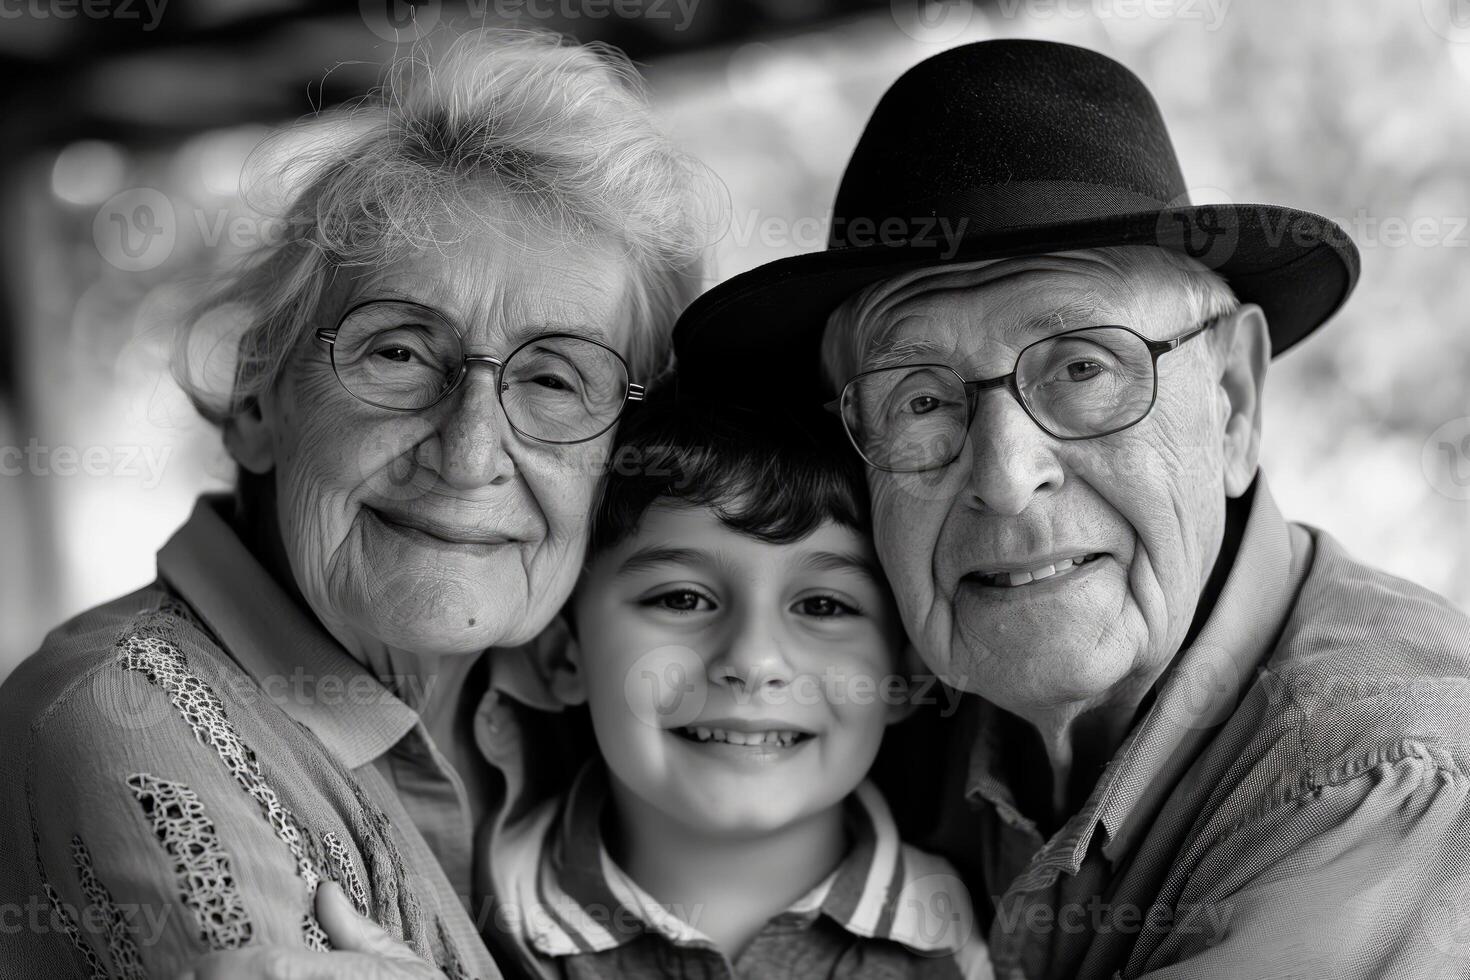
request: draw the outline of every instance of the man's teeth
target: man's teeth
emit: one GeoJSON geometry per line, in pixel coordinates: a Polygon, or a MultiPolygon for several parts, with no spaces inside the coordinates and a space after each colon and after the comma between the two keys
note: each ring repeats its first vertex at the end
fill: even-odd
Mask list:
{"type": "Polygon", "coordinates": [[[1012,587],[1019,587],[1069,571],[1096,558],[1098,554],[1088,554],[1064,559],[1058,562],[1024,570],[1008,572],[986,573],[977,576],[981,583],[989,586],[1012,587]]]}
{"type": "Polygon", "coordinates": [[[775,730],[760,732],[744,732],[699,726],[683,728],[685,733],[700,742],[724,742],[732,744],[751,746],[766,744],[782,747],[788,747],[799,740],[801,733],[794,731],[775,730]]]}

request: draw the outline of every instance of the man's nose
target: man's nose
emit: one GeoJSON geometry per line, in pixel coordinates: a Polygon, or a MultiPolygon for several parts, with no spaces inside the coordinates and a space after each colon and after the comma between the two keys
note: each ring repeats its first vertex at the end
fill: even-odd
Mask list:
{"type": "Polygon", "coordinates": [[[1036,494],[1060,489],[1064,479],[1063,467],[1055,451],[1054,439],[1036,425],[1019,402],[1006,392],[995,390],[981,394],[970,433],[971,467],[969,486],[976,501],[989,512],[1013,517],[1025,510],[1036,494]]]}
{"type": "Polygon", "coordinates": [[[488,364],[472,364],[460,387],[446,399],[448,406],[437,425],[442,455],[438,468],[441,478],[455,489],[470,490],[505,482],[514,475],[514,462],[506,450],[506,440],[513,435],[498,396],[500,374],[498,365],[488,364]]]}
{"type": "Polygon", "coordinates": [[[790,685],[795,672],[785,652],[785,638],[775,618],[752,611],[733,624],[716,657],[708,664],[708,675],[712,683],[736,689],[736,693],[750,694],[763,689],[781,689],[790,685]]]}

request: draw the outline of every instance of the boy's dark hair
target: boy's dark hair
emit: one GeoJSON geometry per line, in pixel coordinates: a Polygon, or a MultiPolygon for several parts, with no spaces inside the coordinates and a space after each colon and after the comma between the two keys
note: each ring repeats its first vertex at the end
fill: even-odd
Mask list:
{"type": "Polygon", "coordinates": [[[624,415],[590,534],[590,555],[600,553],[635,533],[647,509],[659,500],[711,508],[727,528],[770,543],[787,543],[803,538],[829,520],[867,534],[871,529],[864,467],[835,416],[815,408],[773,411],[712,404],[674,395],[668,386],[624,415]]]}

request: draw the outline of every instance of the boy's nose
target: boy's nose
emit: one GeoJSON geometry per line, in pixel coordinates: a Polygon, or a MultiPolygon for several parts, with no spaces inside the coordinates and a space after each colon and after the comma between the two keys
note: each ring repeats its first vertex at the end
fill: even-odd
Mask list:
{"type": "Polygon", "coordinates": [[[777,627],[760,616],[749,616],[737,625],[721,653],[709,666],[708,675],[712,683],[735,687],[748,693],[763,688],[784,688],[790,684],[795,673],[785,654],[783,640],[777,627]]]}

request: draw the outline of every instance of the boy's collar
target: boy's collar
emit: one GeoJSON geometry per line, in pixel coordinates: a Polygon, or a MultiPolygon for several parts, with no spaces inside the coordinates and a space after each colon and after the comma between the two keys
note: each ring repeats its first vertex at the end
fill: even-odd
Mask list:
{"type": "MultiPolygon", "coordinates": [[[[836,871],[783,913],[810,921],[823,915],[857,937],[894,941],[925,955],[955,954],[970,938],[976,924],[962,882],[943,860],[902,844],[886,802],[872,783],[864,782],[848,799],[848,825],[853,844],[836,871]]],[[[607,776],[602,764],[591,763],[578,776],[547,839],[534,892],[542,906],[528,921],[536,923],[529,940],[544,955],[555,957],[610,950],[650,931],[679,946],[713,946],[707,937],[666,910],[619,869],[608,854],[601,835],[601,817],[607,797],[607,776]]]]}

